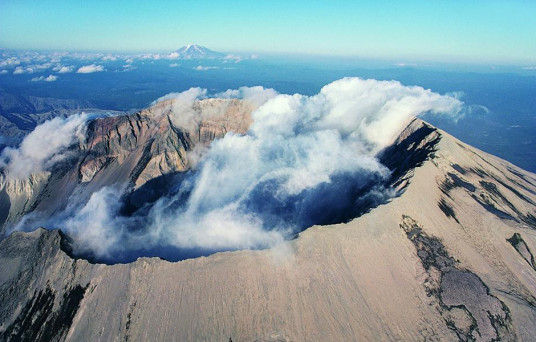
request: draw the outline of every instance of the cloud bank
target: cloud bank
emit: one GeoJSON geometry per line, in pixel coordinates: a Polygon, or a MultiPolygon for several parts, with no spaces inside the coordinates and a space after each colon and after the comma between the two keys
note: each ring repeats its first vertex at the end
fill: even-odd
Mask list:
{"type": "MultiPolygon", "coordinates": [[[[228,133],[224,138],[214,141],[194,170],[179,179],[169,194],[129,215],[121,215],[123,192],[119,189],[105,187],[94,193],[86,204],[69,209],[49,222],[50,226],[60,227],[73,237],[76,250],[108,261],[127,260],[129,255],[146,255],[147,251],[171,247],[181,250],[211,251],[271,247],[312,225],[345,222],[392,198],[394,191],[386,186],[390,172],[374,155],[389,144],[412,117],[428,113],[456,118],[463,113],[463,103],[454,97],[441,95],[419,87],[408,87],[394,81],[363,80],[358,78],[345,78],[327,85],[315,96],[277,94],[274,90],[260,87],[245,87],[220,93],[216,97],[249,99],[259,106],[253,113],[253,123],[246,135],[228,133]]],[[[154,105],[172,99],[177,127],[184,127],[198,119],[199,113],[192,110],[196,101],[208,97],[206,89],[192,88],[185,92],[169,94],[157,100],[154,105]]],[[[43,159],[39,157],[36,164],[40,165],[43,159]]]]}

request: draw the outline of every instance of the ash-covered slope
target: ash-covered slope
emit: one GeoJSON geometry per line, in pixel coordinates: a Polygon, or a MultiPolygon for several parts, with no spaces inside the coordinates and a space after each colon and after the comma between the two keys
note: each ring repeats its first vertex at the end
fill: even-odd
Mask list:
{"type": "Polygon", "coordinates": [[[64,154],[66,158],[54,165],[51,170],[34,173],[27,178],[16,179],[5,173],[0,174],[0,234],[4,233],[7,228],[18,223],[25,214],[32,212],[40,217],[49,217],[67,207],[86,202],[91,195],[103,187],[117,185],[124,192],[130,207],[128,210],[133,210],[143,205],[145,201],[156,199],[165,192],[166,176],[189,170],[192,162],[187,155],[206,146],[217,137],[221,137],[230,131],[244,133],[250,125],[251,113],[256,107],[252,102],[227,99],[206,99],[196,102],[191,109],[190,117],[185,117],[184,108],[175,109],[176,101],[170,100],[160,102],[148,109],[135,114],[108,117],[96,119],[89,122],[83,141],[70,147],[64,154]],[[181,116],[177,119],[176,111],[180,111],[181,116]],[[154,183],[147,185],[148,180],[154,183]],[[159,194],[158,186],[162,188],[159,194]]]}
{"type": "MultiPolygon", "coordinates": [[[[61,249],[67,243],[59,231],[38,230],[31,233],[14,233],[0,243],[0,340],[155,340],[316,341],[381,340],[493,341],[532,340],[536,333],[536,272],[535,268],[536,238],[534,215],[536,208],[536,176],[469,146],[419,120],[414,120],[380,156],[382,162],[393,170],[391,183],[399,189],[406,188],[402,195],[346,224],[311,227],[294,239],[267,250],[229,252],[173,263],[155,258],[142,258],[130,264],[103,265],[72,258],[61,249]]],[[[120,131],[114,144],[126,144],[120,131]]],[[[103,145],[114,146],[110,138],[103,145]]]]}

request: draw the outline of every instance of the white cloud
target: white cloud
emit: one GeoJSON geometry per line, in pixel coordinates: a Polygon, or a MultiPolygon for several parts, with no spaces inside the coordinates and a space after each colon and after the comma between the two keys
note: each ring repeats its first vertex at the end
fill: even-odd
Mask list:
{"type": "MultiPolygon", "coordinates": [[[[147,59],[152,60],[159,60],[163,58],[162,55],[158,54],[141,54],[143,55],[139,55],[139,58],[143,60],[147,59]]],[[[165,55],[164,58],[166,57],[165,55]]]]}
{"type": "Polygon", "coordinates": [[[104,61],[115,61],[119,58],[116,56],[112,55],[108,54],[108,55],[102,57],[101,60],[104,61]]]}
{"type": "Polygon", "coordinates": [[[354,135],[376,147],[376,150],[384,147],[391,142],[405,124],[411,117],[428,113],[435,114],[442,113],[458,118],[462,113],[462,102],[450,96],[443,96],[417,86],[407,87],[396,81],[363,80],[356,78],[345,78],[323,87],[319,95],[310,98],[311,105],[328,107],[333,109],[327,114],[325,112],[315,124],[324,129],[337,129],[344,135],[354,135]]]}
{"type": "Polygon", "coordinates": [[[54,75],[50,75],[46,77],[42,76],[33,78],[30,80],[33,82],[41,81],[50,82],[56,81],[58,78],[58,76],[54,75]]]}
{"type": "Polygon", "coordinates": [[[57,117],[38,126],[28,135],[24,139],[18,148],[6,147],[0,156],[0,167],[7,171],[7,177],[11,179],[24,179],[37,172],[45,171],[57,162],[66,158],[65,149],[75,142],[83,139],[85,128],[85,124],[87,117],[84,113],[80,115],[74,115],[64,119],[57,117]]]}
{"type": "Polygon", "coordinates": [[[70,73],[74,71],[74,66],[64,66],[60,65],[52,69],[55,71],[56,71],[61,74],[66,73],[70,73]]]}
{"type": "Polygon", "coordinates": [[[530,66],[526,67],[521,68],[524,70],[536,70],[536,66],[530,66]]]}
{"type": "Polygon", "coordinates": [[[270,99],[278,95],[278,94],[274,89],[270,88],[265,88],[261,86],[255,86],[253,87],[241,87],[238,89],[228,89],[227,91],[217,94],[216,93],[216,97],[223,98],[234,98],[243,99],[251,101],[259,106],[263,104],[270,99]]]}
{"type": "Polygon", "coordinates": [[[25,72],[24,68],[20,67],[16,67],[14,71],[13,72],[14,75],[19,74],[23,74],[25,72]]]}
{"type": "MultiPolygon", "coordinates": [[[[388,177],[389,171],[374,158],[375,152],[386,146],[404,126],[410,117],[428,112],[445,113],[454,116],[459,115],[462,104],[457,99],[436,94],[419,87],[406,87],[397,82],[386,82],[349,78],[334,82],[324,87],[318,95],[313,96],[268,94],[272,97],[253,113],[254,123],[248,135],[229,134],[213,143],[191,185],[191,192],[183,210],[171,214],[165,212],[169,199],[163,199],[153,210],[151,231],[161,232],[168,243],[181,247],[226,248],[266,247],[277,243],[304,223],[308,223],[318,202],[326,201],[326,205],[335,198],[338,205],[344,207],[354,205],[340,199],[346,188],[359,184],[363,186],[388,177]],[[290,221],[272,217],[270,207],[275,213],[289,211],[290,221]],[[288,202],[293,204],[290,209],[283,205],[288,202]],[[344,180],[352,180],[347,185],[344,180]]],[[[372,188],[367,194],[381,201],[392,194],[387,190],[372,188]]],[[[242,92],[262,93],[260,89],[242,88],[242,92]]],[[[236,95],[235,91],[225,93],[236,95]]]]}
{"type": "Polygon", "coordinates": [[[192,105],[194,101],[206,97],[207,91],[208,90],[197,87],[193,87],[183,92],[175,92],[167,94],[159,98],[151,103],[151,107],[152,106],[160,102],[171,100],[181,103],[186,103],[188,107],[192,105]]]}
{"type": "Polygon", "coordinates": [[[135,67],[131,64],[126,64],[122,66],[124,72],[130,71],[136,69],[136,67],[135,67]]]}
{"type": "Polygon", "coordinates": [[[9,71],[4,69],[5,70],[1,70],[0,73],[1,74],[5,74],[9,73],[9,71]]]}
{"type": "Polygon", "coordinates": [[[24,67],[25,66],[17,66],[13,72],[14,75],[19,74],[30,74],[51,68],[52,67],[52,63],[45,63],[41,64],[31,64],[24,67]]]}
{"type": "Polygon", "coordinates": [[[206,97],[208,90],[197,87],[196,88],[192,88],[180,93],[170,93],[156,100],[153,104],[171,99],[169,110],[171,120],[175,126],[185,129],[191,129],[196,126],[201,119],[199,111],[194,108],[195,101],[206,97]]]}
{"type": "Polygon", "coordinates": [[[102,65],[90,64],[92,65],[87,65],[80,67],[77,71],[77,73],[81,73],[85,74],[89,73],[100,72],[104,71],[104,67],[102,65]]]}
{"type": "Polygon", "coordinates": [[[88,61],[97,59],[98,58],[102,55],[98,54],[92,53],[74,52],[76,53],[70,53],[69,56],[70,58],[80,60],[88,60],[88,61]]]}
{"type": "Polygon", "coordinates": [[[230,62],[237,63],[241,62],[243,59],[243,57],[237,55],[229,54],[224,57],[224,63],[230,62]]]}
{"type": "Polygon", "coordinates": [[[21,64],[20,60],[16,57],[9,57],[9,58],[1,60],[0,61],[0,67],[6,67],[15,66],[21,64]]]}
{"type": "Polygon", "coordinates": [[[58,78],[58,76],[54,75],[50,75],[43,80],[47,82],[52,82],[57,80],[58,78]]]}
{"type": "Polygon", "coordinates": [[[34,65],[29,66],[33,68],[33,69],[42,70],[48,69],[52,67],[52,63],[48,62],[46,63],[34,65]]]}
{"type": "Polygon", "coordinates": [[[172,63],[168,66],[170,67],[174,68],[172,67],[177,67],[180,65],[177,63],[172,63]]]}
{"type": "Polygon", "coordinates": [[[400,63],[396,63],[395,66],[402,67],[415,67],[418,65],[415,63],[399,62],[400,63]]]}
{"type": "Polygon", "coordinates": [[[80,252],[91,252],[101,257],[106,256],[113,250],[116,249],[122,232],[120,225],[120,220],[115,219],[115,211],[120,200],[118,196],[121,191],[112,187],[105,187],[92,194],[88,202],[72,216],[66,218],[61,224],[64,230],[72,236],[75,242],[75,248],[80,252]]]}
{"type": "MultiPolygon", "coordinates": [[[[419,87],[407,87],[395,81],[382,81],[345,78],[327,85],[315,96],[277,94],[274,90],[260,87],[245,87],[220,93],[215,97],[245,99],[259,107],[252,113],[253,123],[246,135],[230,133],[215,141],[202,157],[196,168],[181,185],[178,194],[162,197],[142,216],[123,217],[119,214],[124,190],[106,186],[93,193],[88,202],[73,206],[48,221],[49,226],[60,227],[71,235],[79,252],[90,252],[99,257],[110,257],[134,250],[157,248],[163,246],[209,250],[230,250],[238,248],[262,248],[277,245],[297,232],[314,224],[322,224],[353,218],[364,203],[383,203],[394,195],[393,190],[383,187],[391,172],[375,158],[377,152],[391,143],[410,118],[428,113],[445,115],[455,118],[461,115],[464,104],[454,96],[441,95],[419,87]]],[[[19,148],[5,148],[0,157],[0,163],[9,178],[25,178],[33,173],[48,170],[55,163],[68,157],[69,146],[84,139],[87,115],[76,115],[65,119],[55,118],[39,126],[23,140],[19,148]]],[[[191,129],[203,119],[221,113],[209,110],[201,113],[198,100],[208,98],[206,89],[193,88],[180,93],[171,93],[153,102],[155,115],[168,115],[175,127],[191,129]]]]}

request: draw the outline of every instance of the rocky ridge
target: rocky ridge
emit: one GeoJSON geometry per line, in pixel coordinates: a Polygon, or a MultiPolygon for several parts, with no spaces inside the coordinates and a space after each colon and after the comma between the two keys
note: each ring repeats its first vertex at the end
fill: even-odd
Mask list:
{"type": "Polygon", "coordinates": [[[251,112],[257,107],[250,102],[230,99],[207,99],[196,102],[192,108],[192,120],[184,127],[175,122],[176,111],[173,100],[163,101],[147,109],[132,115],[123,115],[101,118],[90,121],[87,127],[85,141],[70,147],[68,154],[70,158],[55,165],[52,170],[32,175],[29,179],[11,179],[4,173],[0,174],[0,196],[2,204],[0,210],[1,228],[0,233],[4,233],[8,227],[17,223],[24,214],[34,210],[47,216],[64,208],[74,192],[81,201],[87,200],[92,193],[105,186],[129,184],[124,190],[126,194],[139,190],[147,181],[157,179],[162,176],[189,170],[195,155],[217,137],[222,137],[228,132],[245,133],[251,121],[251,112]]]}

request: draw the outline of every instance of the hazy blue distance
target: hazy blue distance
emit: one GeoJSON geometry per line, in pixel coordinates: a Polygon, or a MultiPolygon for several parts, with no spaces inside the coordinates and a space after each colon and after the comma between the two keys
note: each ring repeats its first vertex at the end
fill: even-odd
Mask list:
{"type": "Polygon", "coordinates": [[[0,47],[15,49],[149,51],[170,51],[189,43],[197,43],[225,52],[308,54],[425,60],[536,65],[536,2],[531,0],[459,0],[439,1],[419,0],[397,1],[292,0],[252,1],[241,0],[219,1],[143,1],[135,2],[120,0],[71,1],[67,0],[1,0],[0,5],[0,47]]]}

